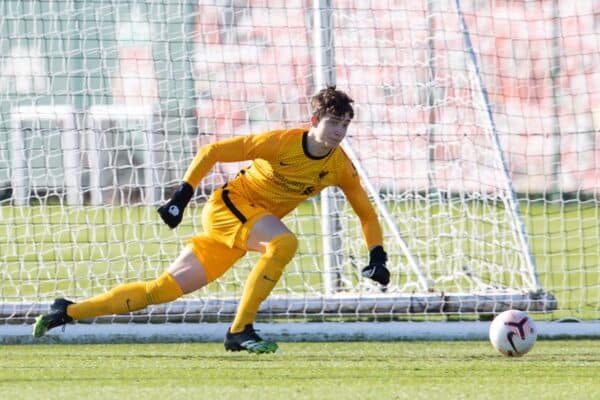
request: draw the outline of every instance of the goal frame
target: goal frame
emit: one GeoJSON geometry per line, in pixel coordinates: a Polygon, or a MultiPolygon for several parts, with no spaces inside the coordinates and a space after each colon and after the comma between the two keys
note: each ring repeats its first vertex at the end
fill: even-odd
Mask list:
{"type": "MultiPolygon", "coordinates": [[[[497,312],[508,307],[526,310],[547,312],[556,309],[556,300],[552,294],[545,293],[540,283],[521,214],[519,203],[512,184],[504,154],[498,135],[488,95],[480,70],[469,32],[459,0],[454,0],[453,3],[458,16],[466,50],[470,61],[469,65],[473,71],[485,111],[485,119],[488,124],[488,132],[493,144],[497,161],[502,168],[506,192],[510,194],[507,200],[516,229],[521,249],[524,255],[529,276],[529,285],[531,289],[527,292],[499,293],[482,296],[465,293],[453,293],[449,301],[441,301],[446,304],[463,304],[471,312],[497,312]],[[507,302],[507,296],[517,302],[507,302]]],[[[336,84],[336,65],[334,52],[331,50],[335,41],[332,32],[332,6],[330,0],[314,0],[314,18],[315,22],[314,37],[316,61],[315,66],[315,75],[318,88],[336,84]]],[[[326,294],[330,296],[338,289],[335,285],[341,267],[339,258],[332,255],[340,251],[335,228],[339,217],[335,212],[334,204],[336,195],[334,188],[326,188],[321,197],[322,223],[324,236],[323,243],[324,253],[323,260],[326,294]]],[[[417,278],[419,289],[424,293],[432,292],[433,288],[424,275],[418,262],[411,252],[386,206],[381,200],[379,193],[372,184],[366,171],[351,145],[346,139],[342,146],[352,161],[362,181],[402,252],[408,261],[408,266],[417,278]]],[[[445,306],[438,308],[428,295],[416,296],[418,304],[428,304],[428,306],[417,307],[418,312],[430,312],[430,310],[446,310],[445,306]]],[[[406,298],[400,296],[391,298],[391,303],[406,305],[406,298]]],[[[449,312],[460,312],[456,308],[450,307],[449,312]]],[[[407,310],[411,310],[411,304],[407,310]]]]}
{"type": "MultiPolygon", "coordinates": [[[[353,161],[367,189],[394,238],[409,261],[409,267],[417,277],[421,294],[393,294],[377,293],[357,296],[340,292],[336,282],[340,269],[339,260],[333,255],[339,251],[338,243],[335,239],[337,226],[333,204],[336,194],[328,188],[321,198],[322,215],[321,219],[325,237],[323,262],[325,282],[325,292],[322,296],[308,297],[303,296],[280,298],[272,296],[263,303],[259,311],[259,318],[268,319],[288,318],[298,316],[309,318],[343,318],[347,316],[395,319],[407,315],[427,314],[431,313],[445,315],[472,313],[493,315],[509,308],[515,308],[533,312],[548,312],[557,308],[556,299],[549,293],[544,292],[535,271],[535,261],[532,257],[519,209],[518,200],[514,194],[497,134],[485,87],[481,78],[477,61],[460,6],[459,0],[454,1],[460,20],[466,46],[487,113],[489,127],[506,180],[508,193],[513,195],[507,200],[516,222],[520,241],[527,259],[531,290],[507,290],[482,294],[464,293],[433,293],[431,287],[403,239],[399,230],[369,179],[365,170],[348,142],[344,143],[344,149],[353,161]]],[[[149,307],[146,311],[127,315],[96,318],[91,331],[102,332],[105,328],[117,336],[120,328],[129,335],[139,335],[145,337],[152,335],[153,329],[161,330],[160,325],[151,322],[180,322],[182,327],[190,322],[192,330],[203,319],[219,319],[234,314],[238,299],[232,298],[201,301],[177,301],[168,304],[149,307]],[[142,320],[150,322],[143,324],[130,324],[142,320]],[[116,325],[108,327],[107,322],[116,325]]],[[[318,86],[335,83],[335,61],[330,47],[333,42],[330,28],[316,24],[315,32],[321,33],[315,37],[317,60],[316,75],[318,86]]],[[[30,322],[34,316],[47,311],[50,304],[19,304],[0,304],[0,317],[30,322]]],[[[314,0],[315,21],[320,21],[326,25],[331,19],[331,2],[327,0],[314,0]]],[[[154,190],[154,173],[151,169],[145,172],[147,189],[154,190]]],[[[100,187],[99,181],[92,185],[93,204],[99,204],[101,199],[95,189],[100,187]]],[[[366,329],[364,324],[349,324],[343,326],[356,328],[357,336],[366,329]]],[[[123,115],[135,114],[143,118],[149,114],[145,109],[138,113],[130,110],[123,115]]],[[[430,325],[444,331],[448,330],[447,323],[440,322],[430,325]]],[[[147,196],[151,205],[156,202],[156,196],[151,191],[147,196]]],[[[116,118],[101,110],[97,114],[107,118],[116,118]]],[[[81,200],[73,198],[67,202],[78,205],[81,200]]],[[[327,322],[321,322],[321,328],[327,330],[327,322]]],[[[336,340],[336,335],[327,335],[329,339],[336,340]]],[[[298,321],[297,326],[310,325],[298,321]]],[[[150,118],[146,123],[150,127],[152,123],[150,118]]],[[[349,332],[344,328],[344,333],[348,338],[349,332]]],[[[148,160],[146,165],[152,165],[152,160],[148,160]]],[[[42,111],[30,109],[30,113],[42,111]]],[[[64,115],[74,112],[66,110],[64,115]]],[[[51,332],[51,336],[62,334],[51,332]]],[[[391,324],[381,329],[389,329],[391,324]]],[[[15,148],[16,153],[22,149],[15,148]]]]}

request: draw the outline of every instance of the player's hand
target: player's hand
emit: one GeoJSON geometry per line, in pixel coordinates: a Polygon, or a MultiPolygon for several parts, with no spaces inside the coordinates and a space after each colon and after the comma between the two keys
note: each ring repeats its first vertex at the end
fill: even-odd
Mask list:
{"type": "Polygon", "coordinates": [[[164,222],[172,229],[176,227],[182,220],[184,211],[187,205],[193,196],[194,190],[190,184],[186,182],[182,182],[173,194],[170,200],[157,210],[164,222]]]}
{"type": "Polygon", "coordinates": [[[361,272],[362,276],[373,280],[385,286],[389,284],[390,278],[390,273],[386,266],[387,258],[387,254],[384,250],[382,246],[376,246],[370,251],[369,258],[369,265],[363,268],[361,272]]]}

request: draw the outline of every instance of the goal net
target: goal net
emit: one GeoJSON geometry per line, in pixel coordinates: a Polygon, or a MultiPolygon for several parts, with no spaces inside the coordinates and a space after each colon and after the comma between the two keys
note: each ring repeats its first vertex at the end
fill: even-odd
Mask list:
{"type": "MultiPolygon", "coordinates": [[[[300,237],[300,250],[259,312],[260,321],[439,319],[439,315],[468,320],[512,308],[597,319],[598,279],[598,211],[596,199],[600,185],[599,148],[594,117],[600,102],[597,35],[593,29],[598,2],[366,1],[246,1],[188,0],[114,2],[58,0],[54,1],[3,1],[1,5],[0,48],[0,179],[2,199],[0,203],[0,323],[28,323],[57,296],[78,300],[103,293],[121,283],[152,279],[164,271],[194,233],[201,232],[200,213],[209,194],[246,164],[217,164],[200,185],[180,227],[171,232],[155,210],[171,193],[200,146],[220,139],[285,127],[308,126],[310,96],[331,80],[355,99],[355,116],[345,144],[381,217],[392,278],[386,291],[359,276],[368,254],[358,220],[338,190],[331,190],[303,204],[283,221],[300,237]]],[[[232,318],[246,277],[257,258],[250,253],[219,280],[179,300],[129,315],[98,318],[97,322],[227,321],[232,318]]]]}

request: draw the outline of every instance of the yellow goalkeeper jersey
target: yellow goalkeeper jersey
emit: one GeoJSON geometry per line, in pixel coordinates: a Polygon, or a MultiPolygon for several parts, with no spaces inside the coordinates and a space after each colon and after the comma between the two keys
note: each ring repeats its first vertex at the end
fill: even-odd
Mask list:
{"type": "Polygon", "coordinates": [[[364,236],[368,246],[382,245],[382,232],[377,216],[361,183],[357,172],[352,163],[341,147],[336,147],[323,157],[314,157],[307,152],[307,129],[299,129],[277,130],[254,135],[241,136],[216,142],[202,147],[192,162],[183,179],[195,188],[216,162],[233,162],[252,160],[251,164],[240,171],[236,177],[226,185],[229,190],[243,197],[253,204],[260,207],[281,218],[297,207],[303,201],[317,194],[327,186],[337,186],[342,190],[361,222],[364,236]]]}

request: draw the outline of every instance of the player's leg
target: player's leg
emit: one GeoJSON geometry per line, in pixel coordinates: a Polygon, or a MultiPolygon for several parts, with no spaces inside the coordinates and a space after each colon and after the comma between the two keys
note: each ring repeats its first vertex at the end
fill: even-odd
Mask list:
{"type": "Polygon", "coordinates": [[[38,316],[34,325],[33,332],[33,337],[41,337],[50,329],[73,321],[105,315],[122,314],[142,309],[151,304],[159,304],[172,301],[185,294],[193,291],[203,286],[207,283],[206,273],[203,266],[190,247],[186,247],[183,251],[164,273],[156,279],[145,282],[136,282],[119,285],[108,292],[78,303],[63,299],[57,299],[52,305],[49,314],[38,316]]]}
{"type": "Polygon", "coordinates": [[[247,279],[235,318],[227,334],[225,341],[225,347],[229,350],[239,350],[243,349],[253,352],[259,353],[276,351],[277,347],[276,343],[262,340],[254,331],[252,324],[255,318],[260,305],[270,293],[280,278],[285,267],[290,261],[296,252],[298,244],[297,239],[278,218],[272,215],[264,215],[249,228],[245,245],[248,250],[261,251],[262,255],[255,266],[251,271],[247,279]]]}
{"type": "MultiPolygon", "coordinates": [[[[241,252],[240,257],[247,250],[257,251],[263,254],[249,275],[238,309],[235,320],[225,339],[225,349],[235,351],[246,350],[254,353],[273,352],[278,348],[275,343],[262,340],[256,333],[252,326],[259,306],[272,290],[281,275],[283,269],[295,253],[297,246],[296,238],[279,219],[235,192],[223,187],[215,191],[204,207],[202,215],[202,225],[207,235],[214,239],[220,246],[224,245],[241,252]]],[[[209,277],[216,278],[210,274],[215,270],[219,276],[223,271],[208,266],[220,260],[210,261],[207,257],[222,257],[209,249],[205,252],[200,245],[195,247],[198,257],[203,263],[209,277]]]]}
{"type": "Polygon", "coordinates": [[[270,293],[280,278],[285,267],[295,254],[298,244],[297,239],[279,219],[272,215],[267,215],[259,219],[250,230],[246,244],[247,250],[259,251],[262,255],[248,276],[235,319],[231,327],[233,333],[242,331],[246,325],[253,322],[260,305],[270,293]]]}
{"type": "Polygon", "coordinates": [[[153,304],[160,304],[172,301],[185,294],[204,286],[206,282],[204,268],[190,248],[186,247],[163,274],[156,279],[144,282],[137,282],[122,284],[103,294],[69,306],[66,313],[75,320],[79,320],[103,315],[122,314],[139,310],[153,304]]]}

